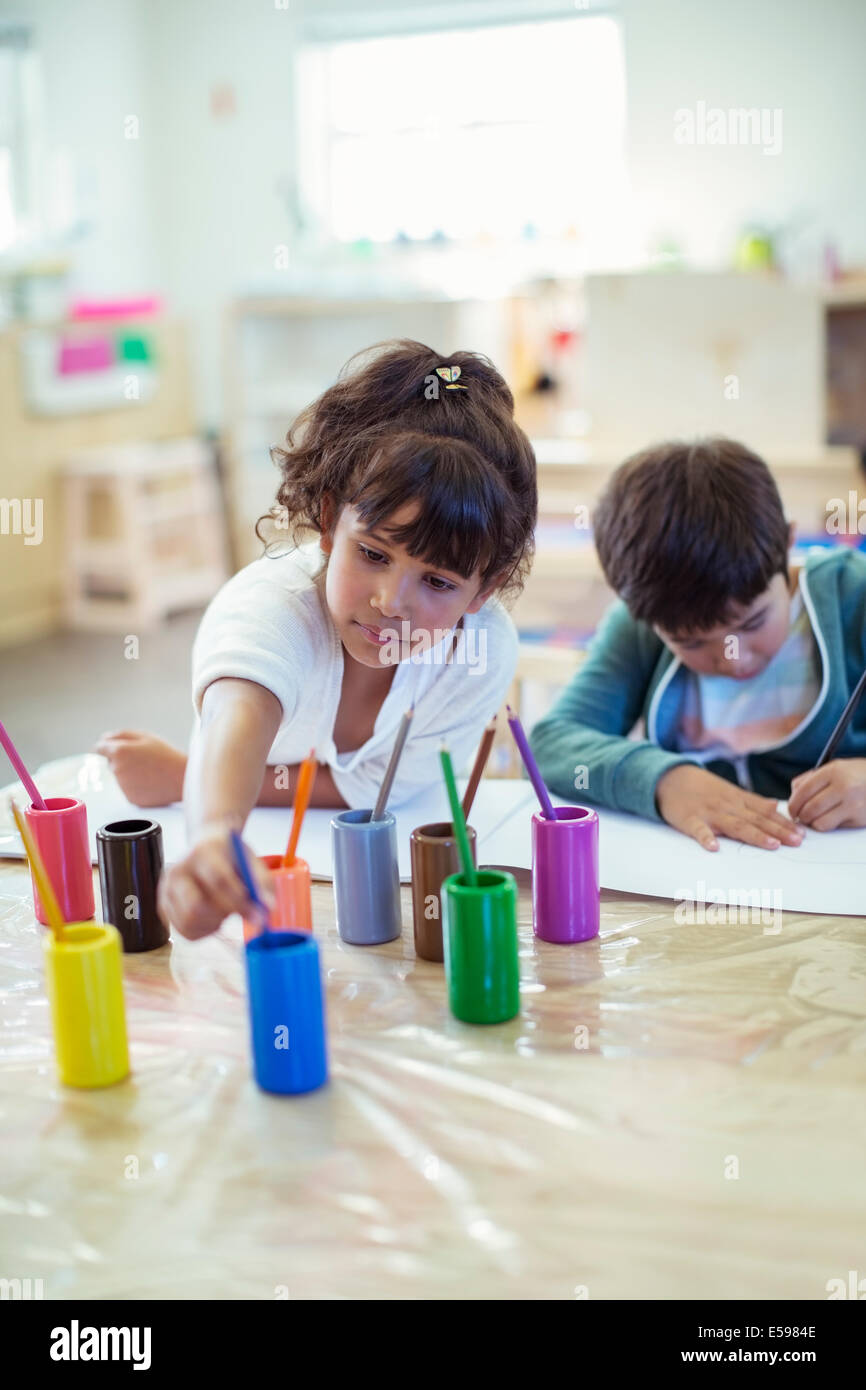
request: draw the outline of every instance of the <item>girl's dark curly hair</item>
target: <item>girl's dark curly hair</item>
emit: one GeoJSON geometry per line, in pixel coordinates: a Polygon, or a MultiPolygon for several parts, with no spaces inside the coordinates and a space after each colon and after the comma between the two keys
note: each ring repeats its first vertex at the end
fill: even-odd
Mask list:
{"type": "Polygon", "coordinates": [[[261,528],[270,520],[297,539],[301,531],[323,531],[323,499],[332,499],[335,518],[343,505],[354,505],[369,529],[386,530],[414,556],[467,577],[479,568],[482,590],[493,581],[505,596],[517,596],[531,565],[537,509],[536,463],[529,440],[513,419],[514,399],[505,381],[487,357],[466,351],[443,355],[416,341],[401,340],[380,344],[351,358],[335,383],[301,413],[288,432],[285,448],[273,447],[270,452],[282,475],[273,511],[258,521],[257,534],[271,548],[261,528]],[[407,526],[388,527],[388,518],[412,500],[419,503],[416,516],[407,526]],[[443,365],[460,367],[460,390],[449,390],[435,370],[443,365]]]}

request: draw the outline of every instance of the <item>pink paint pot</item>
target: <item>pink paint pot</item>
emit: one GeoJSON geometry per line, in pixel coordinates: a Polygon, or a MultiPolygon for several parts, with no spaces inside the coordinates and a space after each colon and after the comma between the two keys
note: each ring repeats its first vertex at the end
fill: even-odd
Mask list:
{"type": "MultiPolygon", "coordinates": [[[[85,922],[94,916],[95,907],[86,808],[82,801],[66,797],[45,798],[45,810],[38,809],[31,803],[25,810],[24,814],[49,877],[65,922],[85,922]]],[[[35,880],[31,874],[35,916],[44,925],[49,925],[35,880]]]]}

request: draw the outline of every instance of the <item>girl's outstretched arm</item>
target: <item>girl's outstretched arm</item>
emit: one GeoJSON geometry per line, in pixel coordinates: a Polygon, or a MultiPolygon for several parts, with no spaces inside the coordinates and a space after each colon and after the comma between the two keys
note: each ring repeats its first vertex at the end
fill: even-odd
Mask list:
{"type": "MultiPolygon", "coordinates": [[[[166,871],[159,883],[159,911],[186,937],[197,938],[215,931],[227,915],[236,912],[254,921],[260,918],[236,869],[230,834],[233,829],[241,831],[262,787],[266,759],[283,715],[279,701],[268,690],[251,682],[234,678],[217,680],[204,691],[200,726],[193,739],[183,789],[189,848],[185,857],[166,871]]],[[[260,896],[269,908],[275,905],[270,877],[253,853],[250,862],[260,896]]]]}
{"type": "Polygon", "coordinates": [[[202,701],[200,725],[193,737],[184,782],[184,805],[190,842],[203,825],[230,822],[240,831],[258,798],[265,774],[267,756],[282,718],[281,704],[270,691],[250,681],[232,678],[214,681],[206,690],[202,701]]]}

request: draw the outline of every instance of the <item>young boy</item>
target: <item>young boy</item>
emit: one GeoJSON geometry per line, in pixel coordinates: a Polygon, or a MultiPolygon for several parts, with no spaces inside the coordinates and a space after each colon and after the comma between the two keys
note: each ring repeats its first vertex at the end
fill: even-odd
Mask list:
{"type": "Polygon", "coordinates": [[[739,443],[719,438],[697,443],[665,443],[631,457],[614,473],[594,513],[595,540],[604,574],[619,598],[603,619],[585,662],[550,713],[532,730],[531,743],[546,784],[557,794],[574,799],[577,785],[590,802],[666,821],[710,850],[718,850],[718,834],[769,849],[801,843],[803,831],[775,809],[786,798],[791,817],[818,831],[866,825],[866,701],[861,702],[835,758],[816,771],[814,766],[866,663],[866,555],[849,548],[809,553],[801,570],[788,572],[788,552],[793,536],[767,464],[739,443]],[[643,720],[642,739],[628,738],[638,720],[643,720]]]}

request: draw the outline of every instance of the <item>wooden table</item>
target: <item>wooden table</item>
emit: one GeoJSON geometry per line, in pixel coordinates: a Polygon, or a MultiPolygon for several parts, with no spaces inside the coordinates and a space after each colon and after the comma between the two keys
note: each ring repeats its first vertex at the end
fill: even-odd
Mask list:
{"type": "Polygon", "coordinates": [[[863,1155],[866,1150],[866,963],[864,919],[786,914],[780,935],[763,935],[760,926],[677,926],[671,903],[604,892],[600,939],[570,948],[533,939],[527,874],[520,873],[521,1014],[510,1023],[484,1028],[459,1023],[447,1009],[443,968],[414,958],[408,888],[403,890],[403,937],[385,947],[349,948],[337,936],[330,885],[314,884],[314,918],[326,986],[331,1075],[330,1085],[303,1098],[275,1098],[259,1092],[251,1078],[240,924],[236,919],[204,942],[175,941],[156,953],[123,958],[133,1075],[107,1091],[69,1091],[56,1082],[38,936],[23,863],[0,863],[0,1090],[3,1118],[1,1276],[42,1279],[45,1298],[444,1299],[825,1299],[827,1280],[865,1272],[863,1155]]]}

